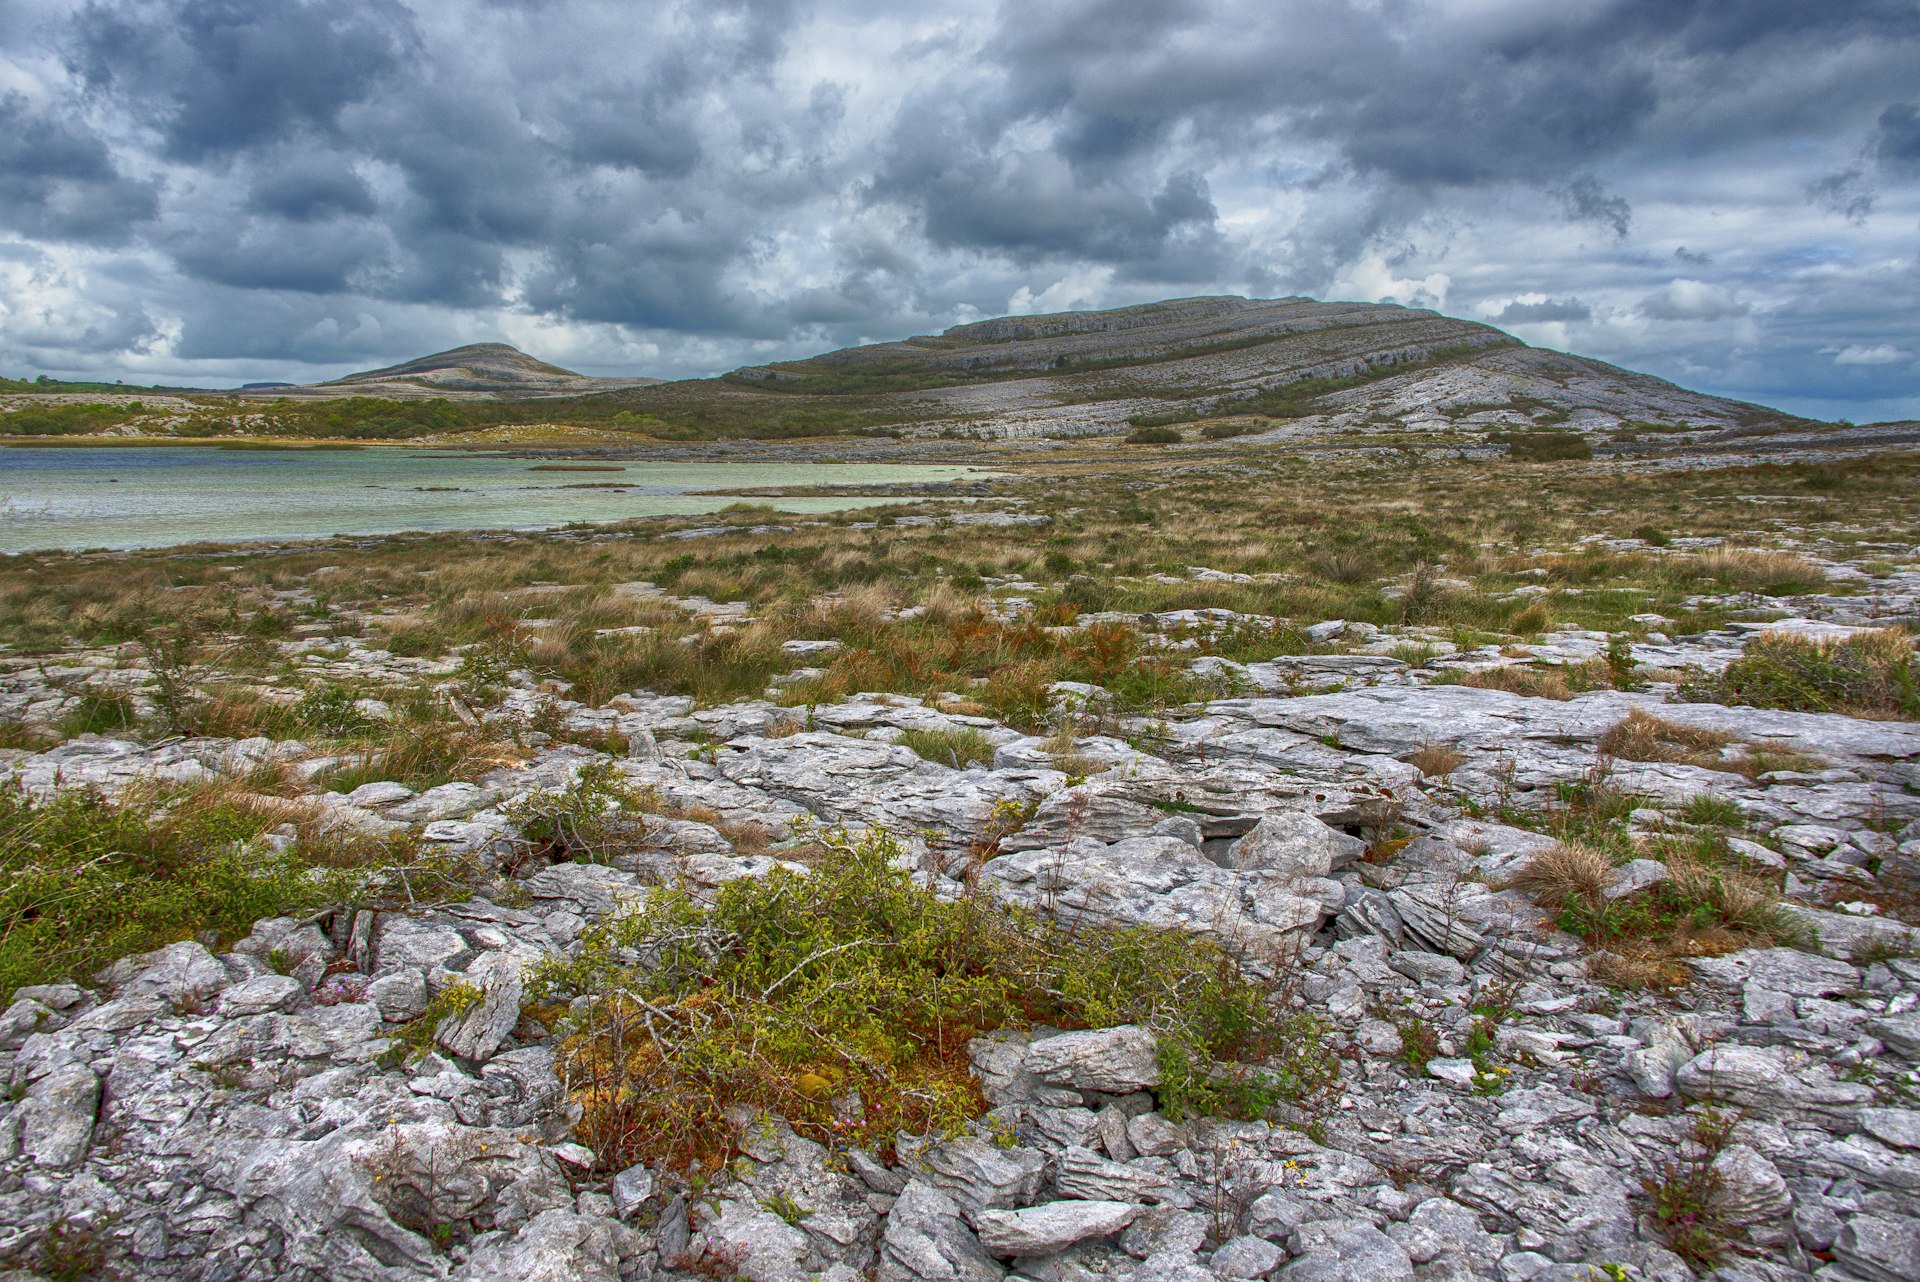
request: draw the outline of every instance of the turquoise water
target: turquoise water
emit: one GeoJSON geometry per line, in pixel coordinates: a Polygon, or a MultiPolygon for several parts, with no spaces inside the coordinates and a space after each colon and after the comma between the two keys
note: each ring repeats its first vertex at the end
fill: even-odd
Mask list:
{"type": "MultiPolygon", "coordinates": [[[[567,461],[390,448],[349,451],[225,450],[216,447],[0,448],[0,552],[54,549],[158,547],[190,542],[297,538],[468,529],[540,529],[573,523],[712,512],[743,499],[700,493],[704,490],[807,485],[865,485],[946,480],[988,473],[959,466],[861,464],[670,463],[583,460],[573,466],[616,467],[619,471],[539,471],[567,461]]],[[[909,500],[905,497],[755,498],[783,512],[814,514],[909,500]]]]}

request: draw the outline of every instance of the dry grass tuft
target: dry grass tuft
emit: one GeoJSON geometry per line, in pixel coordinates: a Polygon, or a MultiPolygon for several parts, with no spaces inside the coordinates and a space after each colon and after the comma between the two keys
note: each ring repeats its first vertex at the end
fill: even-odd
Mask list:
{"type": "Polygon", "coordinates": [[[1656,990],[1682,987],[1689,981],[1690,973],[1683,963],[1651,947],[1624,945],[1619,949],[1595,951],[1586,959],[1588,977],[1610,987],[1634,990],[1656,990]]]}
{"type": "Polygon", "coordinates": [[[1520,635],[1534,635],[1547,631],[1552,625],[1551,615],[1547,606],[1543,601],[1535,600],[1516,611],[1507,621],[1507,631],[1520,635]]]}
{"type": "Polygon", "coordinates": [[[1747,746],[1735,759],[1727,763],[1729,767],[1752,780],[1773,772],[1813,773],[1827,769],[1829,763],[1818,755],[1776,745],[1747,746]]]}
{"type": "Polygon", "coordinates": [[[1523,696],[1565,701],[1577,694],[1610,685],[1610,673],[1604,661],[1596,659],[1583,664],[1554,667],[1541,667],[1526,665],[1509,665],[1471,674],[1463,678],[1460,684],[1476,688],[1501,690],[1523,696]]]}
{"type": "Polygon", "coordinates": [[[1716,548],[1686,559],[1683,565],[1699,577],[1710,578],[1734,588],[1774,595],[1815,590],[1827,577],[1822,568],[1803,557],[1792,553],[1734,548],[1716,548]]]}
{"type": "Polygon", "coordinates": [[[1613,862],[1604,851],[1578,842],[1562,841],[1528,860],[1509,882],[1510,888],[1521,890],[1548,911],[1557,911],[1569,902],[1598,900],[1612,874],[1613,862]]]}
{"type": "Polygon", "coordinates": [[[1599,750],[1609,756],[1631,761],[1676,763],[1724,769],[1719,750],[1735,741],[1735,736],[1708,728],[1681,724],[1635,708],[1600,739],[1599,750]]]}
{"type": "Polygon", "coordinates": [[[1445,777],[1464,764],[1468,758],[1452,745],[1430,743],[1423,746],[1406,758],[1407,763],[1415,766],[1425,777],[1433,778],[1445,777]]]}

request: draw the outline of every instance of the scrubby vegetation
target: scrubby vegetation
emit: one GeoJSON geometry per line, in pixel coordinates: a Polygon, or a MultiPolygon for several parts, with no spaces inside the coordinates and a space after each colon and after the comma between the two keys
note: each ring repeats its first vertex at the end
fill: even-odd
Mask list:
{"type": "Polygon", "coordinates": [[[1561,430],[1516,430],[1489,432],[1487,438],[1490,443],[1504,446],[1508,457],[1533,462],[1544,462],[1591,459],[1593,455],[1591,444],[1577,432],[1561,430]]]}
{"type": "Polygon", "coordinates": [[[981,731],[969,729],[957,731],[908,730],[901,733],[896,742],[909,748],[923,759],[958,769],[973,764],[992,765],[995,750],[993,743],[981,731]]]}
{"type": "Polygon", "coordinates": [[[1330,1063],[1311,1019],[1288,1013],[1276,990],[1249,977],[1214,944],[1184,932],[1074,929],[971,897],[948,903],[921,889],[899,864],[900,846],[882,830],[825,833],[818,863],[806,876],[784,872],[729,882],[706,903],[685,892],[657,893],[642,909],[590,930],[579,958],[549,962],[536,974],[530,1000],[564,1013],[563,1073],[584,1113],[580,1135],[614,1169],[639,1160],[708,1167],[731,1155],[728,1111],[744,1104],[776,1110],[804,1134],[887,1147],[897,1133],[953,1132],[984,1109],[968,1065],[966,1041],[983,1033],[1040,1020],[1068,1028],[1139,1023],[1158,1033],[1164,1111],[1258,1116],[1278,1100],[1305,1098],[1329,1083],[1330,1063]]]}
{"type": "Polygon", "coordinates": [[[121,405],[97,403],[33,403],[0,415],[0,435],[50,436],[92,434],[138,419],[147,412],[140,401],[131,401],[121,405]]]}
{"type": "Polygon", "coordinates": [[[1920,719],[1920,680],[1916,680],[1913,640],[1902,628],[1860,632],[1842,639],[1811,639],[1786,633],[1768,633],[1754,639],[1743,654],[1719,678],[1694,684],[1691,692],[1723,703],[1811,712],[1837,712],[1888,719],[1920,719]]]}
{"type": "Polygon", "coordinates": [[[100,966],[124,954],[152,949],[208,930],[228,940],[245,934],[256,919],[332,902],[358,885],[351,869],[362,863],[386,863],[392,852],[368,850],[338,838],[277,850],[260,839],[268,830],[305,815],[239,787],[156,789],[111,802],[85,791],[64,790],[51,800],[39,800],[17,787],[0,787],[0,989],[89,975],[100,966]]]}
{"type": "MultiPolygon", "coordinates": [[[[1723,799],[1704,795],[1686,807],[1674,834],[1635,841],[1626,824],[1627,815],[1652,803],[1615,787],[1602,764],[1581,784],[1560,788],[1557,803],[1541,811],[1503,811],[1506,820],[1556,836],[1556,845],[1526,861],[1508,881],[1554,916],[1556,926],[1584,939],[1593,952],[1587,963],[1593,977],[1628,988],[1675,987],[1688,982],[1685,958],[1715,955],[1743,948],[1804,944],[1807,932],[1781,907],[1777,891],[1728,850],[1726,828],[1739,829],[1744,815],[1723,799]],[[1615,884],[1621,866],[1634,859],[1658,860],[1666,872],[1644,888],[1624,890],[1615,884]]],[[[1638,736],[1649,732],[1631,725],[1626,733],[1638,736]]]]}

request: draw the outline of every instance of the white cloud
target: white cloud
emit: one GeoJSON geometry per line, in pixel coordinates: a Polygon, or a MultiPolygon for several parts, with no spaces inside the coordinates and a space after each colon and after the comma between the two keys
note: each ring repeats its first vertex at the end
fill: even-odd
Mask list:
{"type": "Polygon", "coordinates": [[[1436,308],[1443,307],[1452,282],[1449,273],[1434,271],[1421,278],[1398,278],[1380,254],[1368,254],[1336,277],[1330,291],[1333,297],[1374,302],[1391,302],[1415,307],[1436,308]]]}
{"type": "Polygon", "coordinates": [[[1745,315],[1750,309],[1749,305],[1739,299],[1728,288],[1688,278],[1677,278],[1661,289],[1641,299],[1640,308],[1645,314],[1660,320],[1679,321],[1698,321],[1719,320],[1745,315]]]}
{"type": "Polygon", "coordinates": [[[1008,315],[1027,315],[1097,307],[1104,299],[1115,272],[1109,267],[1090,267],[1077,269],[1051,284],[1035,295],[1027,285],[1022,285],[1007,302],[1006,311],[1008,315]]]}
{"type": "Polygon", "coordinates": [[[1856,344],[1840,349],[1833,357],[1835,365],[1872,366],[1898,364],[1912,359],[1912,353],[1889,344],[1865,345],[1856,344]]]}

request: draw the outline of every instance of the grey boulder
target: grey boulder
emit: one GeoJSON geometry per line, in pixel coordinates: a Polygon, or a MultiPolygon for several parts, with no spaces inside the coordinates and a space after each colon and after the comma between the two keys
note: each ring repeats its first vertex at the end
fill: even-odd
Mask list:
{"type": "Polygon", "coordinates": [[[1024,1257],[1051,1255],[1086,1239],[1110,1236],[1126,1228],[1140,1211],[1138,1204],[1107,1201],[1062,1200],[1016,1210],[986,1211],[975,1217],[980,1244],[995,1256],[1024,1257]]]}
{"type": "Polygon", "coordinates": [[[1161,1084],[1156,1038],[1150,1031],[1130,1024],[1113,1028],[1061,1034],[1030,1043],[1025,1058],[1025,1070],[1048,1084],[1124,1095],[1161,1084]]]}
{"type": "Polygon", "coordinates": [[[1005,1270],[989,1257],[962,1217],[960,1206],[952,1197],[918,1180],[909,1183],[895,1202],[887,1218],[877,1271],[880,1282],[1000,1282],[1005,1270]]]}

